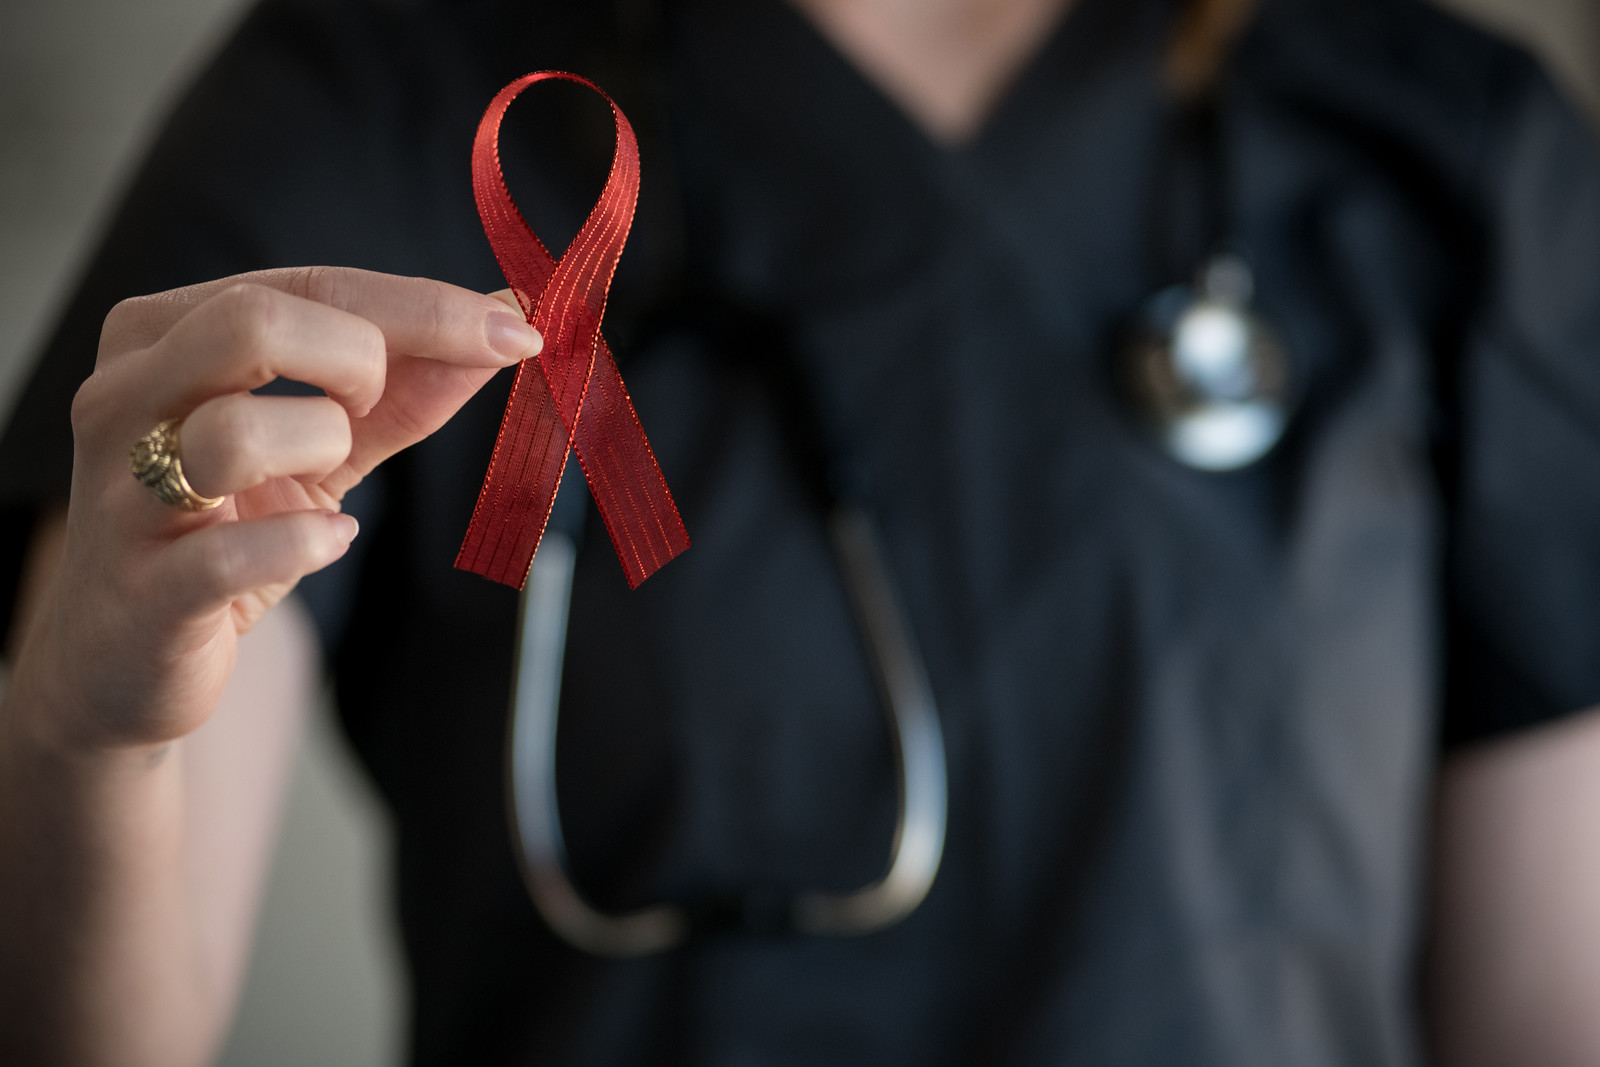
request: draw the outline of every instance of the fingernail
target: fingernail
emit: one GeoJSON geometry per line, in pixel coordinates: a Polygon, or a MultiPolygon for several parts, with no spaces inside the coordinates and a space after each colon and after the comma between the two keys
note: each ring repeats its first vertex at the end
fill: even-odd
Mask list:
{"type": "Polygon", "coordinates": [[[359,523],[352,515],[341,513],[335,513],[332,517],[336,536],[342,544],[347,545],[351,543],[359,532],[359,523]]]}
{"type": "Polygon", "coordinates": [[[503,312],[491,312],[488,317],[487,331],[489,344],[496,352],[509,361],[518,361],[537,354],[542,348],[542,338],[526,321],[512,314],[503,312]]]}

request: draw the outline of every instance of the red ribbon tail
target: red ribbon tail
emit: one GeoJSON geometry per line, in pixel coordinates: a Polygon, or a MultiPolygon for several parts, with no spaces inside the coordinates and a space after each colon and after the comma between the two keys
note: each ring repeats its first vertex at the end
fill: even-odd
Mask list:
{"type": "Polygon", "coordinates": [[[574,448],[599,511],[623,567],[630,588],[636,588],[651,574],[689,547],[689,537],[609,350],[602,340],[598,346],[591,380],[574,436],[574,448]]]}
{"type": "Polygon", "coordinates": [[[454,566],[520,590],[525,582],[533,556],[544,531],[565,466],[570,440],[540,367],[531,361],[520,364],[490,463],[469,527],[454,566]]]}

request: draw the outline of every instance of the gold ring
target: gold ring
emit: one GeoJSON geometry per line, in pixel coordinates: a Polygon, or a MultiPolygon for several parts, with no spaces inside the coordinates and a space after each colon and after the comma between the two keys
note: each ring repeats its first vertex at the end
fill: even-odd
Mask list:
{"type": "Polygon", "coordinates": [[[179,447],[179,419],[166,419],[137,441],[130,455],[130,467],[135,478],[144,485],[163,503],[189,511],[205,511],[219,506],[226,497],[204,497],[193,490],[183,473],[179,447]]]}

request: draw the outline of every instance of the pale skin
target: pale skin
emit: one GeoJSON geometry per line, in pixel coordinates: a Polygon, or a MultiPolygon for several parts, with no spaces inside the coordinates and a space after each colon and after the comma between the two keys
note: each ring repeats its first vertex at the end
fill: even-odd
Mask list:
{"type": "MultiPolygon", "coordinates": [[[[285,597],[299,578],[343,556],[356,530],[337,510],[344,493],[380,462],[439,427],[497,370],[537,352],[540,339],[501,301],[439,283],[325,268],[230,279],[124,303],[106,320],[96,372],[74,405],[75,468],[69,513],[42,526],[19,612],[23,639],[0,714],[0,1005],[0,1062],[45,1065],[196,1066],[213,1058],[237,994],[292,744],[314,683],[313,646],[304,617],[285,597]],[[216,512],[189,515],[159,504],[127,474],[130,444],[164,417],[183,417],[184,465],[197,492],[231,498],[216,512]],[[247,391],[281,373],[324,387],[327,399],[253,398],[247,391]]],[[[1600,869],[1600,714],[1591,713],[1448,759],[1439,777],[1425,1019],[1439,1064],[1600,1064],[1600,869]]],[[[1068,0],[793,0],[852,62],[936,142],[968,142],[1067,8],[1068,0]]]]}
{"type": "Polygon", "coordinates": [[[329,267],[269,272],[123,302],[107,317],[95,372],[74,401],[75,466],[66,521],[47,527],[25,602],[33,606],[0,717],[0,1004],[0,1063],[182,1065],[208,1062],[225,1028],[238,987],[291,743],[312,685],[312,646],[301,614],[279,604],[299,578],[343,556],[357,529],[337,508],[345,493],[384,459],[437,429],[497,371],[539,351],[540,341],[511,303],[439,283],[329,267]],[[129,476],[126,456],[133,440],[163,417],[182,416],[185,469],[196,492],[229,499],[213,512],[189,513],[161,504],[129,476]],[[322,387],[326,398],[257,397],[248,391],[282,375],[322,387]]]}
{"type": "Polygon", "coordinates": [[[1072,0],[792,0],[827,39],[934,140],[951,147],[972,140],[1025,63],[1030,60],[1069,9],[1072,0]]]}
{"type": "Polygon", "coordinates": [[[1489,1067],[1512,1064],[1540,1067],[1586,1067],[1600,1062],[1600,711],[1590,710],[1569,719],[1451,756],[1440,773],[1435,804],[1432,938],[1425,956],[1425,1016],[1436,1063],[1453,1067],[1489,1067]]]}

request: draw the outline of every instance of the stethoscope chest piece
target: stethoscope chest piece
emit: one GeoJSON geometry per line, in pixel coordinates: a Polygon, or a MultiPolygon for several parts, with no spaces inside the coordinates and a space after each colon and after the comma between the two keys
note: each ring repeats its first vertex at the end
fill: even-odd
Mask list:
{"type": "Polygon", "coordinates": [[[1278,333],[1252,307],[1253,277],[1247,264],[1236,255],[1222,254],[1208,260],[1195,284],[1172,286],[1153,295],[1141,307],[1116,364],[1118,382],[1141,420],[1172,458],[1194,469],[1225,472],[1247,466],[1264,457],[1282,437],[1288,420],[1288,358],[1278,333]]]}

